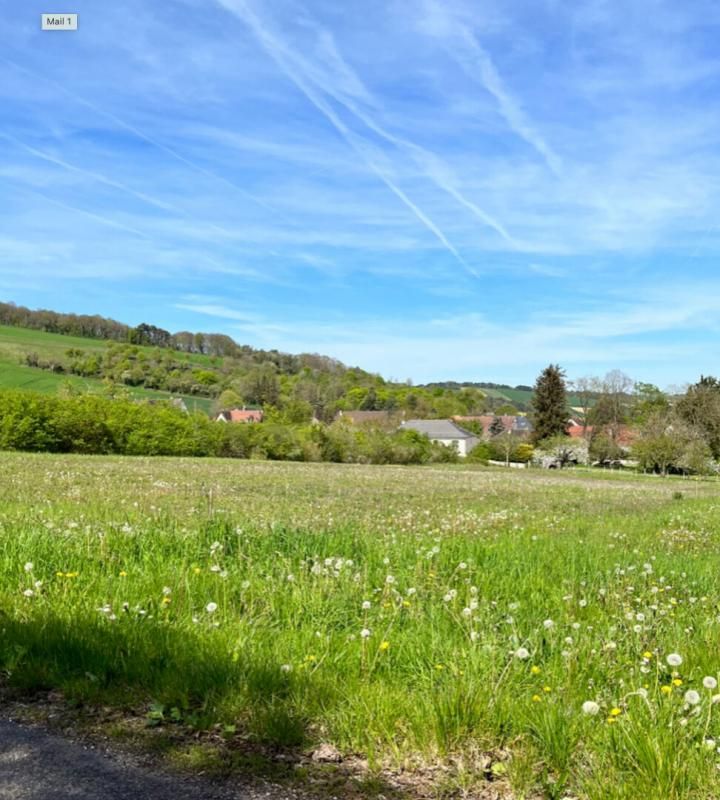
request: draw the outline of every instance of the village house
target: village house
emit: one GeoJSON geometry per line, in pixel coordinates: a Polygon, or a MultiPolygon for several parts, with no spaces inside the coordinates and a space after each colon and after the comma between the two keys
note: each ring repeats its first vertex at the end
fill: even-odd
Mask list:
{"type": "MultiPolygon", "coordinates": [[[[616,444],[625,450],[629,449],[638,437],[638,432],[630,426],[625,424],[621,424],[616,428],[614,439],[616,444]]],[[[584,426],[571,420],[567,432],[570,437],[575,438],[583,438],[589,441],[592,437],[593,433],[593,425],[584,426]]]]}
{"type": "Polygon", "coordinates": [[[479,437],[457,425],[453,420],[443,419],[420,420],[407,420],[401,424],[401,429],[410,429],[426,435],[431,441],[439,443],[449,447],[455,447],[459,455],[463,457],[468,455],[473,448],[479,443],[479,437]]]}
{"type": "Polygon", "coordinates": [[[264,415],[262,409],[239,409],[235,409],[220,411],[215,417],[215,421],[220,422],[243,423],[257,423],[262,422],[264,415]]]}
{"type": "MultiPolygon", "coordinates": [[[[527,436],[532,432],[533,428],[531,421],[527,416],[517,415],[501,415],[499,417],[506,432],[511,432],[519,436],[527,436]]],[[[489,429],[496,417],[493,415],[481,415],[465,416],[457,415],[452,418],[455,422],[462,424],[462,422],[477,422],[482,425],[484,438],[490,438],[489,429]]]]}

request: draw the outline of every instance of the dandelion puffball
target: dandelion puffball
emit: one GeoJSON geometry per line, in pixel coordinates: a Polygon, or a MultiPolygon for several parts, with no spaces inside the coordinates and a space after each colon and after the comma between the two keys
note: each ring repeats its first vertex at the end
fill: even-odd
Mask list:
{"type": "Polygon", "coordinates": [[[29,573],[33,571],[34,565],[32,562],[26,562],[24,566],[24,572],[29,573]]]}
{"type": "Polygon", "coordinates": [[[691,689],[685,692],[684,698],[685,702],[689,705],[697,705],[700,701],[700,696],[698,692],[691,689]]]}
{"type": "Polygon", "coordinates": [[[715,689],[717,686],[717,680],[711,676],[707,676],[703,678],[702,684],[705,688],[711,690],[715,689]]]}
{"type": "Polygon", "coordinates": [[[217,609],[218,608],[217,603],[213,602],[209,602],[206,606],[206,612],[210,614],[214,613],[217,609]]]}
{"type": "Polygon", "coordinates": [[[600,707],[598,703],[589,699],[582,704],[582,709],[583,713],[587,715],[594,716],[599,713],[600,707]]]}
{"type": "Polygon", "coordinates": [[[371,633],[369,629],[365,628],[363,628],[360,633],[361,638],[366,639],[370,636],[371,633]]]}
{"type": "Polygon", "coordinates": [[[679,654],[675,653],[671,653],[666,657],[666,661],[669,666],[676,667],[680,666],[683,662],[682,658],[679,654]]]}
{"type": "Polygon", "coordinates": [[[530,654],[528,650],[523,647],[519,647],[515,652],[515,657],[521,660],[525,660],[529,658],[530,654]]]}
{"type": "Polygon", "coordinates": [[[546,619],[543,623],[543,625],[545,629],[549,629],[553,628],[555,624],[553,620],[551,619],[546,619]]]}

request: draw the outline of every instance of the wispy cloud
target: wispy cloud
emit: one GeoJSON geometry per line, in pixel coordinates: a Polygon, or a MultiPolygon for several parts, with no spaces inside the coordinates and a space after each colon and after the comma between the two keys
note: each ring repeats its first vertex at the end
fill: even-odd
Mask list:
{"type": "Polygon", "coordinates": [[[10,15],[0,32],[0,141],[0,288],[7,300],[88,311],[175,328],[221,327],[244,341],[270,347],[319,350],[391,375],[529,381],[544,360],[559,360],[578,373],[617,365],[648,380],[688,381],[719,340],[716,267],[720,246],[720,135],[714,110],[720,99],[717,42],[720,12],[709,0],[684,5],[668,0],[594,0],[581,4],[485,0],[481,11],[466,0],[424,0],[410,16],[406,3],[333,4],[321,0],[168,0],[161,16],[142,0],[127,0],[98,12],[96,0],[74,0],[84,29],[75,37],[44,35],[20,15],[10,15]],[[116,36],[128,13],[138,24],[116,36]]]}
{"type": "Polygon", "coordinates": [[[441,4],[435,0],[423,0],[425,13],[421,28],[443,40],[448,50],[470,77],[481,82],[483,86],[497,101],[499,111],[511,129],[537,152],[554,173],[560,174],[562,170],[562,160],[547,143],[523,110],[521,105],[508,89],[500,75],[490,54],[481,44],[469,24],[463,22],[448,3],[441,4]]]}

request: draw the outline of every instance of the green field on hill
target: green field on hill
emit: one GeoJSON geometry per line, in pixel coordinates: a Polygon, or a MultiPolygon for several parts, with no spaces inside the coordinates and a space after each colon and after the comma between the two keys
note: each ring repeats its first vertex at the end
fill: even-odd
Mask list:
{"type": "MultiPolygon", "coordinates": [[[[7,326],[0,326],[0,388],[12,388],[29,390],[47,394],[55,394],[64,386],[80,391],[102,392],[105,388],[102,380],[55,372],[28,366],[24,362],[27,354],[36,353],[43,359],[55,359],[60,362],[65,361],[65,352],[69,349],[79,349],[91,352],[103,351],[110,344],[105,341],[63,335],[7,326]]],[[[164,391],[146,389],[142,387],[125,387],[132,397],[163,400],[181,396],[189,409],[210,413],[213,402],[211,398],[191,395],[172,394],[164,391]]],[[[210,357],[192,354],[176,354],[195,363],[209,363],[210,357]]],[[[140,347],[146,350],[154,349],[140,347]]]]}
{"type": "MultiPolygon", "coordinates": [[[[112,342],[104,340],[78,337],[46,332],[32,329],[0,325],[0,359],[19,362],[24,360],[26,354],[35,352],[42,358],[55,358],[63,361],[67,349],[78,349],[90,352],[104,351],[112,342]]],[[[217,359],[202,354],[184,353],[173,350],[171,352],[176,358],[200,365],[208,364],[217,359]]],[[[148,346],[132,345],[142,351],[150,352],[156,349],[148,346]]]]}
{"type": "MultiPolygon", "coordinates": [[[[0,360],[0,388],[19,389],[34,391],[45,394],[56,394],[64,387],[70,387],[78,391],[103,392],[106,388],[101,380],[55,373],[10,362],[0,360]]],[[[181,397],[190,411],[196,410],[205,413],[211,412],[213,400],[205,397],[180,395],[145,389],[141,387],[124,387],[130,396],[141,399],[169,400],[173,397],[181,397]]]]}
{"type": "MultiPolygon", "coordinates": [[[[393,797],[470,798],[621,800],[705,800],[720,796],[717,746],[720,742],[720,655],[720,567],[716,481],[499,471],[462,466],[425,468],[176,459],[4,454],[0,534],[0,672],[6,685],[24,698],[52,689],[65,703],[136,737],[149,725],[160,733],[152,741],[177,763],[225,771],[281,756],[288,765],[321,743],[364,764],[363,786],[393,797]]],[[[359,796],[347,792],[336,783],[333,796],[359,796]]]]}

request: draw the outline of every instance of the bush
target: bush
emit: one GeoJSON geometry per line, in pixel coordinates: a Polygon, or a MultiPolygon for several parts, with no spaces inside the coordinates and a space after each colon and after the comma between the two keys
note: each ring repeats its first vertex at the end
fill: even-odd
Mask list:
{"type": "Polygon", "coordinates": [[[132,455],[207,456],[303,461],[332,461],[352,463],[399,464],[416,464],[457,461],[458,456],[455,450],[431,442],[427,437],[410,430],[387,432],[377,429],[358,429],[339,422],[328,426],[318,425],[302,426],[271,422],[254,425],[216,423],[201,413],[188,414],[167,403],[134,401],[126,396],[115,398],[108,396],[69,393],[65,396],[47,396],[15,390],[0,391],[0,449],[14,450],[132,455]]]}

